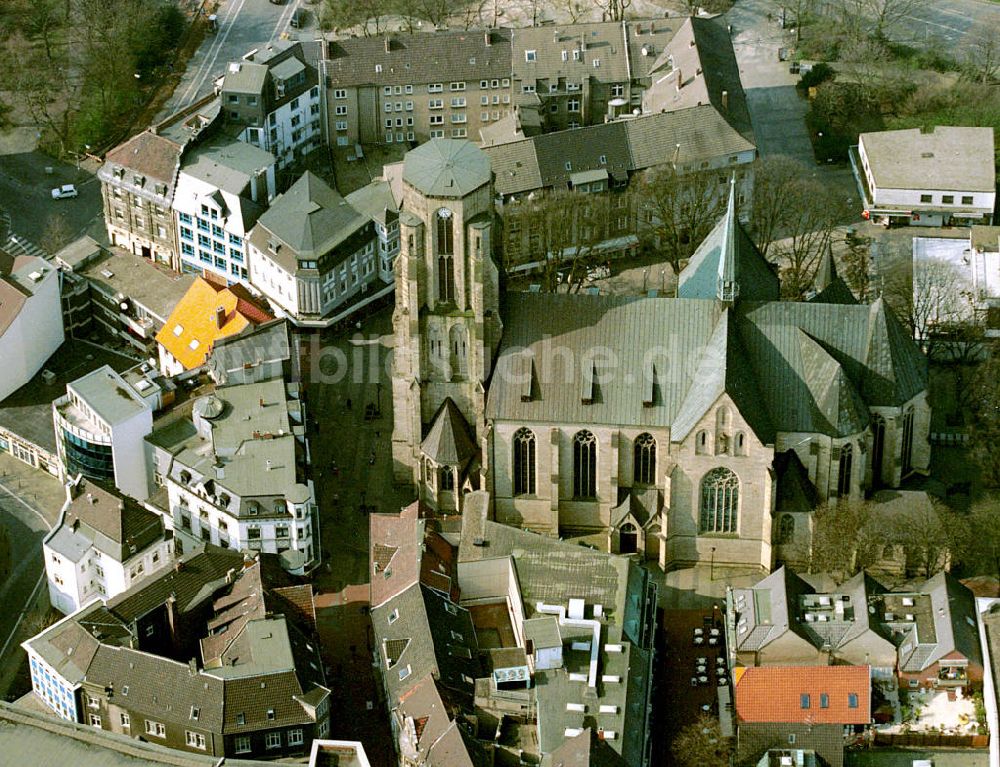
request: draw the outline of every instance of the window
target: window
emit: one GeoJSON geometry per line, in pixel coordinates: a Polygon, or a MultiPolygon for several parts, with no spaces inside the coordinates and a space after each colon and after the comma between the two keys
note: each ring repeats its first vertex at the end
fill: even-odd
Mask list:
{"type": "Polygon", "coordinates": [[[450,85],[450,91],[464,91],[466,88],[466,82],[452,82],[450,85]]]}
{"type": "Polygon", "coordinates": [[[334,99],[347,99],[347,94],[346,89],[334,89],[334,99]]]}
{"type": "Polygon", "coordinates": [[[738,509],[739,479],[731,470],[721,467],[709,471],[701,481],[700,533],[736,533],[738,526],[738,509]]]}
{"type": "Polygon", "coordinates": [[[525,61],[530,63],[531,62],[536,62],[537,58],[536,50],[525,50],[525,61]]]}
{"type": "Polygon", "coordinates": [[[536,479],[535,454],[535,438],[533,432],[526,428],[522,428],[515,433],[513,439],[513,478],[515,495],[532,494],[536,493],[535,484],[536,479]]]}
{"type": "Polygon", "coordinates": [[[455,487],[455,480],[453,468],[446,466],[440,468],[439,473],[439,489],[443,491],[454,491],[455,487]]]}
{"type": "Polygon", "coordinates": [[[942,204],[954,204],[954,195],[942,195],[942,204]]]}
{"type": "Polygon", "coordinates": [[[428,109],[443,109],[443,99],[428,99],[428,109]]]}
{"type": "Polygon", "coordinates": [[[234,748],[236,754],[242,754],[251,752],[250,738],[247,736],[239,736],[235,738],[234,748]]]}
{"type": "Polygon", "coordinates": [[[973,196],[961,196],[961,204],[966,206],[973,205],[973,196]]]}
{"type": "Polygon", "coordinates": [[[281,747],[282,743],[282,737],[281,732],[267,732],[265,739],[265,745],[267,749],[276,749],[281,747]]]}
{"type": "Polygon", "coordinates": [[[707,430],[702,430],[697,433],[695,441],[696,453],[699,454],[707,454],[709,451],[708,435],[707,430]]]}
{"type": "Polygon", "coordinates": [[[809,694],[805,693],[800,695],[800,709],[810,709],[811,705],[811,698],[809,694]]]}
{"type": "Polygon", "coordinates": [[[387,618],[388,624],[393,624],[399,617],[399,613],[398,609],[394,608],[390,613],[387,618]]]}
{"type": "Polygon", "coordinates": [[[850,496],[852,473],[853,449],[852,444],[844,444],[841,449],[839,461],[838,490],[838,497],[846,497],[850,496]]]}
{"type": "Polygon", "coordinates": [[[438,93],[443,91],[443,83],[436,83],[434,84],[428,84],[427,89],[428,93],[438,93]]]}
{"type": "Polygon", "coordinates": [[[527,93],[532,93],[536,92],[535,84],[526,84],[528,83],[522,85],[522,92],[527,93]]]}
{"type": "Polygon", "coordinates": [[[574,436],[573,445],[573,495],[577,498],[591,499],[596,497],[596,439],[592,433],[583,429],[574,436]]]}
{"type": "MultiPolygon", "coordinates": [[[[335,114],[339,116],[347,116],[347,105],[335,105],[335,114]]],[[[386,111],[390,111],[387,108],[386,111]]]]}
{"type": "Polygon", "coordinates": [[[580,99],[576,98],[570,98],[567,102],[567,111],[572,112],[580,112],[580,99]]]}
{"type": "Polygon", "coordinates": [[[237,725],[242,726],[246,724],[245,713],[238,713],[236,717],[236,721],[237,725]]]}
{"type": "Polygon", "coordinates": [[[454,224],[451,211],[445,208],[438,210],[436,221],[437,246],[438,254],[438,300],[444,302],[454,302],[455,296],[454,257],[454,224]]]}
{"type": "Polygon", "coordinates": [[[123,729],[130,729],[130,717],[129,713],[125,712],[120,712],[120,724],[123,729]]]}
{"type": "Polygon", "coordinates": [[[599,58],[595,58],[594,60],[593,58],[593,64],[594,68],[599,68],[600,66],[600,60],[599,58]]]}
{"type": "Polygon", "coordinates": [[[872,434],[872,482],[874,487],[881,487],[885,437],[885,419],[880,415],[877,414],[873,416],[871,424],[872,434]]]}
{"type": "Polygon", "coordinates": [[[859,703],[859,699],[857,693],[848,693],[848,707],[854,709],[858,708],[859,703]]]}
{"type": "Polygon", "coordinates": [[[100,728],[102,725],[102,720],[100,716],[96,714],[89,714],[89,724],[94,727],[100,728]]]}
{"type": "Polygon", "coordinates": [[[444,134],[444,131],[440,129],[433,129],[429,131],[429,138],[443,138],[444,134]]]}
{"type": "Polygon", "coordinates": [[[902,475],[906,476],[912,469],[913,424],[913,410],[911,409],[904,414],[902,424],[902,451],[901,455],[902,475]]]}
{"type": "Polygon", "coordinates": [[[402,681],[406,679],[411,673],[411,668],[409,664],[399,669],[399,680],[402,681]]]}
{"type": "Polygon", "coordinates": [[[779,519],[777,544],[788,544],[792,542],[794,538],[795,522],[794,517],[790,514],[785,513],[779,519]]]}
{"type": "Polygon", "coordinates": [[[453,97],[451,100],[451,108],[464,108],[467,104],[466,97],[453,97]]]}
{"type": "Polygon", "coordinates": [[[617,98],[624,97],[625,93],[625,86],[622,84],[613,84],[611,90],[611,96],[617,98]]]}
{"type": "Polygon", "coordinates": [[[820,693],[820,708],[824,709],[829,708],[829,697],[827,693],[820,693]]]}
{"type": "Polygon", "coordinates": [[[150,720],[145,720],[145,731],[147,734],[162,738],[165,738],[165,726],[161,723],[150,720]]]}
{"type": "Polygon", "coordinates": [[[196,706],[192,706],[190,712],[190,718],[195,721],[199,720],[200,716],[200,708],[196,706]]]}
{"type": "Polygon", "coordinates": [[[302,745],[304,741],[303,730],[301,729],[288,730],[288,746],[302,745]]]}
{"type": "Polygon", "coordinates": [[[186,731],[186,745],[190,747],[197,748],[203,750],[206,748],[206,740],[204,734],[188,731],[186,731]]]}
{"type": "Polygon", "coordinates": [[[335,129],[338,131],[345,131],[348,129],[348,125],[347,121],[335,121],[335,129]]]}
{"type": "Polygon", "coordinates": [[[634,448],[633,481],[638,484],[650,485],[655,483],[656,455],[656,440],[648,433],[642,433],[635,439],[634,448]]]}
{"type": "Polygon", "coordinates": [[[404,93],[407,94],[412,94],[413,92],[413,85],[409,84],[404,86],[404,93]]]}
{"type": "Polygon", "coordinates": [[[923,203],[928,203],[932,202],[932,195],[930,194],[921,194],[920,197],[920,202],[923,203]]]}
{"type": "Polygon", "coordinates": [[[273,708],[269,708],[266,712],[267,718],[269,720],[274,720],[275,718],[275,711],[273,708]]]}

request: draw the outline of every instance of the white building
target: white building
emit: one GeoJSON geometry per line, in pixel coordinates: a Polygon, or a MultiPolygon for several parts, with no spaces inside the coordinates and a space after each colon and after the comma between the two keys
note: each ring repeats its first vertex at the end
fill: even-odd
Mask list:
{"type": "Polygon", "coordinates": [[[321,92],[314,60],[310,60],[306,50],[317,55],[319,46],[309,43],[279,41],[249,52],[239,61],[230,63],[222,80],[221,91],[222,107],[226,123],[243,129],[237,136],[240,140],[269,151],[276,157],[278,167],[282,168],[322,144],[321,109],[321,92]]]}
{"type": "Polygon", "coordinates": [[[154,404],[149,402],[109,366],[105,365],[67,385],[67,393],[54,401],[52,405],[61,480],[80,474],[90,478],[112,483],[122,492],[139,500],[146,500],[150,492],[143,440],[152,430],[154,404]]]}
{"type": "Polygon", "coordinates": [[[53,607],[66,614],[72,613],[96,597],[110,598],[131,587],[135,581],[169,564],[173,558],[173,543],[166,535],[161,517],[130,499],[80,476],[67,483],[67,499],[56,527],[42,540],[50,600],[53,607]]]}
{"type": "Polygon", "coordinates": [[[0,362],[0,400],[5,398],[30,380],[64,341],[63,319],[57,270],[40,258],[31,256],[13,257],[0,250],[0,362]]]}
{"type": "Polygon", "coordinates": [[[319,521],[312,481],[307,476],[308,448],[304,435],[304,413],[297,389],[280,379],[218,388],[215,393],[196,401],[192,414],[193,428],[185,433],[173,426],[153,433],[148,439],[157,483],[166,485],[173,528],[185,550],[203,541],[222,547],[279,554],[284,568],[298,575],[308,571],[319,561],[319,521]]]}
{"type": "Polygon", "coordinates": [[[380,178],[374,180],[369,184],[350,193],[345,198],[348,204],[373,221],[378,242],[378,270],[379,278],[390,285],[393,281],[393,267],[399,251],[399,224],[398,203],[395,199],[389,181],[380,178]]]}
{"type": "Polygon", "coordinates": [[[924,226],[991,224],[996,201],[995,146],[993,128],[932,126],[928,128],[861,133],[856,151],[851,152],[851,161],[862,196],[864,218],[885,223],[908,223],[924,226]]]}
{"type": "Polygon", "coordinates": [[[1000,306],[1000,227],[984,226],[972,226],[969,246],[971,258],[973,285],[977,301],[991,308],[1000,306]]]}
{"type": "Polygon", "coordinates": [[[237,140],[220,137],[189,151],[182,161],[173,202],[173,209],[176,216],[182,271],[195,274],[213,273],[229,282],[248,282],[249,275],[245,245],[250,230],[275,193],[275,159],[270,153],[237,140]]]}

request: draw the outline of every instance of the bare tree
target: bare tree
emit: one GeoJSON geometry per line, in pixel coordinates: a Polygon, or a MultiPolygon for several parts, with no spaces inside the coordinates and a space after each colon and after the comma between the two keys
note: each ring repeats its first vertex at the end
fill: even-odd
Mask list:
{"type": "Polygon", "coordinates": [[[913,503],[901,517],[893,521],[897,539],[906,552],[906,562],[907,572],[921,575],[925,578],[929,578],[937,572],[950,567],[952,543],[952,532],[955,528],[955,517],[944,505],[934,499],[928,497],[926,503],[913,503]]]}
{"type": "Polygon", "coordinates": [[[49,215],[39,244],[48,254],[54,254],[67,245],[73,238],[73,234],[69,227],[64,216],[59,214],[49,215]]]}
{"type": "Polygon", "coordinates": [[[803,34],[803,28],[815,20],[817,0],[769,0],[768,7],[772,9],[772,13],[782,19],[785,28],[794,27],[796,42],[801,42],[803,34]]]}
{"type": "Polygon", "coordinates": [[[964,572],[968,575],[991,575],[997,577],[1000,587],[1000,502],[994,497],[982,500],[974,505],[967,515],[956,514],[953,535],[956,557],[961,563],[964,572]]]}
{"type": "Polygon", "coordinates": [[[979,83],[988,84],[995,82],[1000,76],[1000,31],[996,26],[984,24],[976,29],[972,35],[973,42],[965,58],[965,66],[970,76],[979,83]]]}
{"type": "Polygon", "coordinates": [[[731,741],[723,735],[718,719],[703,713],[696,721],[680,730],[671,743],[671,750],[675,764],[679,767],[728,767],[730,763],[731,741]]]}
{"type": "Polygon", "coordinates": [[[813,530],[809,571],[837,573],[850,577],[864,569],[871,568],[882,559],[885,546],[896,541],[883,516],[877,512],[875,504],[869,501],[853,499],[839,499],[836,503],[822,506],[813,514],[813,530]]]}
{"type": "Polygon", "coordinates": [[[864,302],[868,300],[871,259],[870,254],[871,238],[859,236],[852,227],[845,236],[846,250],[843,257],[844,271],[843,277],[858,299],[864,302]]]}
{"type": "Polygon", "coordinates": [[[967,402],[971,415],[969,434],[971,455],[980,471],[983,484],[992,487],[1000,487],[1000,403],[997,392],[997,381],[1000,381],[1000,357],[995,350],[993,354],[980,365],[968,383],[969,395],[967,402]]]}
{"type": "Polygon", "coordinates": [[[890,39],[890,36],[903,20],[907,18],[919,4],[921,0],[843,0],[844,20],[857,35],[866,32],[876,39],[883,40],[890,39]]]}
{"type": "Polygon", "coordinates": [[[690,257],[724,214],[728,200],[728,177],[712,171],[703,171],[681,174],[668,165],[646,171],[638,183],[639,208],[642,212],[643,236],[670,265],[675,274],[680,272],[682,260],[690,257]]]}

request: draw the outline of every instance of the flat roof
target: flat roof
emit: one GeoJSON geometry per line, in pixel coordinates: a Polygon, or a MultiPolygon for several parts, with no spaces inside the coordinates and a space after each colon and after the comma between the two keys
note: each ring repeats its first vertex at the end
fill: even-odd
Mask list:
{"type": "Polygon", "coordinates": [[[157,317],[161,323],[168,317],[173,308],[186,292],[195,279],[194,275],[176,273],[151,261],[118,248],[113,248],[85,263],[82,268],[72,271],[85,277],[108,293],[115,294],[121,293],[142,306],[157,317]]]}
{"type": "Polygon", "coordinates": [[[72,382],[69,386],[95,413],[112,425],[120,423],[150,408],[126,382],[122,377],[109,366],[103,366],[72,382]]]}
{"type": "Polygon", "coordinates": [[[996,185],[994,132],[992,127],[971,127],[937,126],[926,130],[921,128],[863,133],[859,138],[876,186],[883,188],[995,192],[996,185]]]}

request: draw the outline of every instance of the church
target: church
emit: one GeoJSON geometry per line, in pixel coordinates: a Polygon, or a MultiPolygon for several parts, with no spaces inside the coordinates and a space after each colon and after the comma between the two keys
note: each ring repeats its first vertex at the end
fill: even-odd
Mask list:
{"type": "Polygon", "coordinates": [[[704,563],[739,572],[764,572],[808,547],[813,509],[819,504],[863,496],[868,488],[897,486],[909,473],[927,471],[930,457],[926,359],[883,301],[860,305],[829,262],[821,270],[817,294],[808,302],[782,302],[778,276],[742,229],[731,193],[727,211],[681,272],[676,297],[503,292],[492,255],[495,225],[493,179],[487,154],[470,142],[438,139],[410,151],[403,161],[399,256],[395,265],[392,450],[396,481],[415,483],[427,514],[458,514],[465,491],[488,490],[495,521],[624,553],[634,553],[668,570],[704,563]]]}

